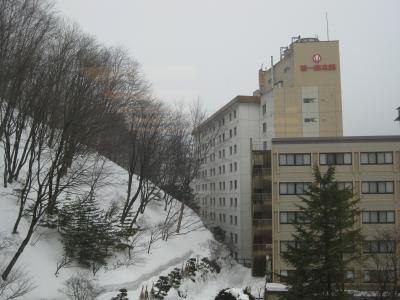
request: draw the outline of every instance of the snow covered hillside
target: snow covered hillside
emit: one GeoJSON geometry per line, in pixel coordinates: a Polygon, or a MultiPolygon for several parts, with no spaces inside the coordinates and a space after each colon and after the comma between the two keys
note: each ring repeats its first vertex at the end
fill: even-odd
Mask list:
{"type": "MultiPolygon", "coordinates": [[[[130,300],[138,299],[142,287],[147,285],[149,289],[159,275],[166,274],[176,267],[181,268],[182,264],[190,257],[210,257],[210,245],[216,245],[211,233],[202,226],[198,226],[201,222],[193,211],[186,207],[183,224],[189,224],[181,234],[170,237],[166,242],[159,238],[150,248],[150,253],[147,253],[151,232],[145,230],[130,260],[125,252],[115,252],[107,261],[107,265],[99,270],[95,275],[89,270],[70,264],[63,268],[55,275],[57,268],[63,257],[63,249],[60,239],[60,234],[54,229],[39,227],[17,263],[17,267],[28,273],[36,287],[33,291],[19,299],[67,299],[60,291],[63,287],[65,280],[78,273],[82,274],[87,278],[94,279],[103,292],[98,299],[108,300],[115,296],[118,289],[125,288],[129,291],[128,295],[130,300]],[[191,224],[197,224],[196,230],[191,231],[191,224]]],[[[18,214],[17,196],[15,191],[19,188],[19,183],[0,188],[0,245],[2,245],[0,255],[0,267],[4,269],[24,237],[28,224],[24,218],[21,222],[18,234],[11,234],[13,225],[18,214]]],[[[250,275],[250,270],[232,262],[229,266],[225,265],[221,273],[195,283],[191,281],[183,282],[189,300],[212,299],[222,288],[251,286],[255,284],[259,286],[262,281],[254,281],[250,275]]],[[[105,175],[95,194],[101,207],[106,208],[114,202],[122,203],[126,196],[127,176],[125,170],[108,160],[104,159],[103,171],[105,175]]],[[[165,220],[164,202],[160,201],[153,201],[148,206],[138,222],[141,228],[152,228],[165,220]]],[[[75,188],[74,193],[87,190],[88,186],[82,185],[75,188]]],[[[176,291],[171,291],[167,299],[176,299],[176,291]]],[[[175,209],[180,209],[177,201],[175,209]]],[[[0,175],[3,167],[0,163],[0,175]]]]}
{"type": "MultiPolygon", "coordinates": [[[[116,253],[109,259],[107,267],[100,270],[96,275],[99,285],[104,287],[108,290],[113,290],[130,282],[143,281],[162,271],[172,265],[179,263],[192,255],[208,256],[207,243],[212,237],[209,231],[202,228],[187,234],[179,235],[166,241],[159,240],[152,246],[149,254],[145,251],[138,252],[133,265],[124,265],[126,258],[123,253],[116,253]]],[[[39,227],[32,240],[22,255],[17,265],[28,273],[33,279],[36,286],[35,290],[25,297],[29,299],[64,299],[58,290],[66,279],[77,272],[87,272],[86,270],[72,266],[61,269],[57,277],[55,275],[57,264],[63,257],[62,245],[59,240],[60,236],[56,230],[39,227]]],[[[15,250],[19,245],[24,234],[27,229],[27,223],[23,219],[18,235],[11,235],[12,227],[18,214],[17,199],[13,190],[19,187],[15,185],[7,188],[0,187],[1,198],[0,207],[0,240],[5,241],[10,245],[0,253],[1,267],[6,264],[15,250]]],[[[97,199],[102,206],[106,207],[115,201],[120,202],[124,200],[126,195],[126,171],[106,159],[104,169],[107,174],[106,180],[107,184],[101,185],[97,191],[97,199]]],[[[163,202],[151,202],[139,222],[143,226],[150,227],[164,220],[165,216],[163,202]]],[[[185,218],[197,218],[191,210],[187,208],[185,218]]],[[[145,235],[142,238],[145,246],[149,237],[145,235]]],[[[4,173],[0,169],[0,174],[4,173]]]]}

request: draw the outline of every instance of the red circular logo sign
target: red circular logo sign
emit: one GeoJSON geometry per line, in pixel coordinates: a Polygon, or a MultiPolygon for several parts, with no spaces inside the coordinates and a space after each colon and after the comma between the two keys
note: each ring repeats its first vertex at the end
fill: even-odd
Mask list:
{"type": "Polygon", "coordinates": [[[317,53],[318,54],[314,54],[312,58],[313,60],[313,62],[318,63],[321,61],[321,55],[317,53]]]}

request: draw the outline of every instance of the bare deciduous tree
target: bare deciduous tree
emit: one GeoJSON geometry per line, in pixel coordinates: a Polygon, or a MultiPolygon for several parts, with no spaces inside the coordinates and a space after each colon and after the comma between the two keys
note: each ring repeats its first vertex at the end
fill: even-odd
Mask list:
{"type": "Polygon", "coordinates": [[[376,242],[379,251],[376,253],[370,253],[366,255],[363,265],[364,270],[368,270],[370,281],[372,282],[371,286],[374,291],[375,299],[384,300],[395,300],[399,298],[400,294],[400,257],[399,253],[400,237],[400,232],[396,230],[388,231],[379,232],[372,242],[376,242]],[[378,246],[380,242],[383,246],[378,246]]]}
{"type": "Polygon", "coordinates": [[[7,280],[0,279],[0,298],[5,300],[9,300],[18,298],[24,296],[30,292],[36,287],[33,282],[31,277],[24,273],[21,268],[15,268],[8,276],[7,280]]]}
{"type": "Polygon", "coordinates": [[[162,223],[161,223],[147,229],[148,233],[149,233],[149,237],[147,249],[147,253],[149,254],[152,246],[158,241],[161,239],[162,239],[162,227],[163,229],[162,223]]]}
{"type": "Polygon", "coordinates": [[[60,292],[64,294],[68,299],[73,300],[93,300],[97,298],[103,291],[95,282],[94,280],[89,279],[87,275],[79,273],[75,276],[71,277],[64,282],[64,288],[60,289],[60,292]]]}

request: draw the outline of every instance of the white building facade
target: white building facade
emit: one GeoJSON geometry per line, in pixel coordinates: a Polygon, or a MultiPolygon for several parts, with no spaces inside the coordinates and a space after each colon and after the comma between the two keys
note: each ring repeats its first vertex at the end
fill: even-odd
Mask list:
{"type": "Polygon", "coordinates": [[[251,209],[251,160],[250,139],[260,137],[259,117],[260,113],[260,98],[256,96],[237,96],[203,123],[198,133],[204,135],[206,141],[212,140],[205,160],[199,172],[200,176],[196,179],[194,184],[197,195],[197,200],[200,206],[200,214],[205,224],[210,228],[218,227],[223,235],[226,242],[230,247],[234,258],[246,264],[250,264],[251,254],[251,228],[252,224],[251,209]]]}

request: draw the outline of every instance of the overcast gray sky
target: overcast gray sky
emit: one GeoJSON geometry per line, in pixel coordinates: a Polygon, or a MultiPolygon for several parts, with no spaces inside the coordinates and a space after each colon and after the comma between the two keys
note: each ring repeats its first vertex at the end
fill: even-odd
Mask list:
{"type": "Polygon", "coordinates": [[[393,121],[396,116],[396,109],[400,104],[400,0],[331,0],[288,0],[284,1],[250,0],[56,0],[55,8],[64,16],[80,24],[84,31],[92,34],[105,44],[122,46],[140,63],[157,96],[168,103],[188,103],[199,98],[210,114],[240,93],[251,95],[258,87],[258,70],[262,64],[268,65],[272,54],[278,60],[279,48],[289,44],[292,36],[317,36],[321,39],[326,40],[325,12],[328,12],[330,37],[340,42],[344,135],[400,134],[400,126],[393,121]]]}

